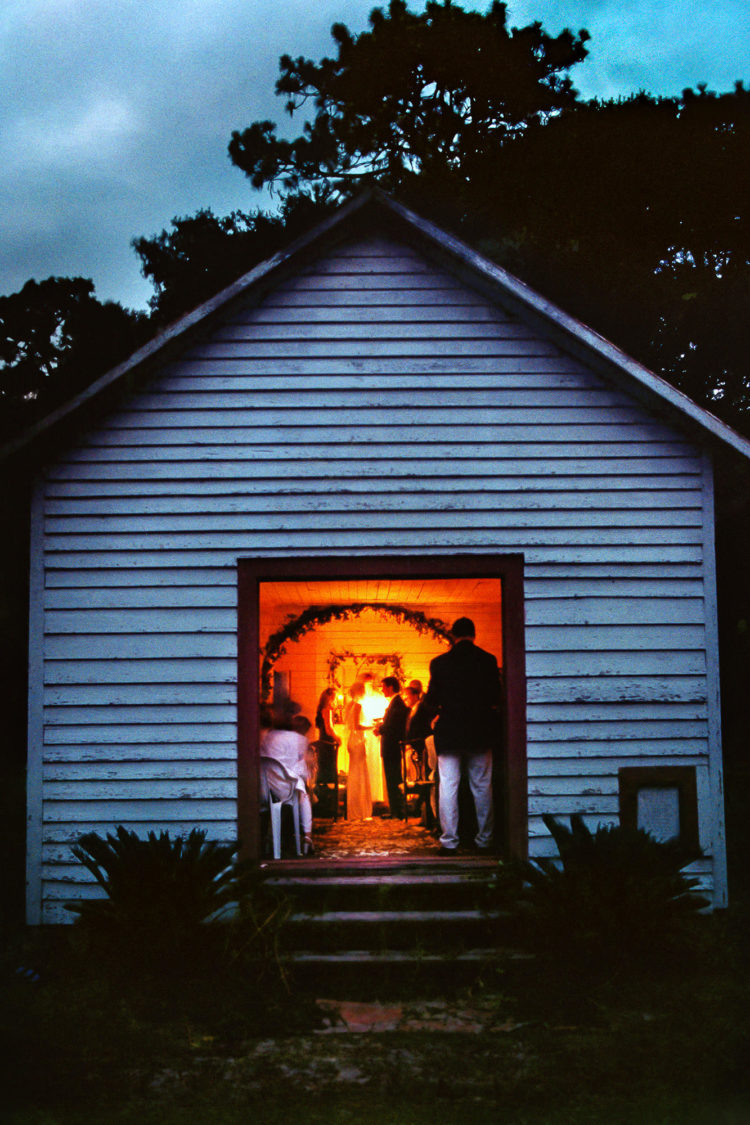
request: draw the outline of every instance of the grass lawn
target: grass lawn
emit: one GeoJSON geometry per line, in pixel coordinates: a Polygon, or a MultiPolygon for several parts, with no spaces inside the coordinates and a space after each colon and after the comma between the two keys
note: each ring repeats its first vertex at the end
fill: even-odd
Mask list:
{"type": "MultiPolygon", "coordinates": [[[[292,1117],[311,1125],[333,1122],[480,1125],[505,1121],[518,1125],[743,1125],[750,1122],[750,989],[746,915],[699,918],[699,952],[650,976],[587,979],[529,963],[482,982],[452,1002],[464,1011],[481,1010],[484,1029],[467,1031],[416,1030],[358,1034],[325,1030],[323,1012],[310,999],[288,998],[276,983],[272,990],[234,979],[173,980],[138,986],[94,972],[59,939],[46,949],[24,934],[6,946],[2,967],[3,1121],[17,1125],[179,1125],[201,1121],[229,1125],[259,1118],[267,1125],[287,1125],[292,1117]],[[15,971],[31,965],[39,981],[15,971]]],[[[421,999],[407,996],[406,1002],[419,1015],[421,999]]]]}

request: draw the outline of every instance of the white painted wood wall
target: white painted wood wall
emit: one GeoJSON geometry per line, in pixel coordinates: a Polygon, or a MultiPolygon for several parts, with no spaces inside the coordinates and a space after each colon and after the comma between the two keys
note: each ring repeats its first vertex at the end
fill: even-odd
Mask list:
{"type": "Polygon", "coordinates": [[[32,591],[29,920],[64,921],[63,901],[90,891],[83,870],[72,862],[68,846],[84,830],[205,827],[213,838],[234,838],[236,807],[236,561],[244,555],[524,553],[526,564],[530,847],[533,855],[551,850],[539,814],[584,811],[592,824],[616,819],[618,766],[680,764],[697,766],[701,835],[720,900],[724,894],[710,464],[693,444],[558,348],[404,246],[374,238],[336,250],[254,307],[217,325],[196,346],[49,468],[38,489],[33,530],[32,591]]]}

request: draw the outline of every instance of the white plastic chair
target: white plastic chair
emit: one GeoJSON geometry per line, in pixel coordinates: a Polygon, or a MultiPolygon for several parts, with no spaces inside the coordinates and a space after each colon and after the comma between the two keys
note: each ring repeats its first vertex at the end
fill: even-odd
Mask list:
{"type": "Polygon", "coordinates": [[[296,855],[302,856],[300,829],[299,794],[297,778],[291,775],[282,763],[272,757],[260,756],[260,799],[261,809],[267,809],[270,815],[273,855],[275,859],[281,859],[281,824],[282,808],[285,804],[291,807],[293,818],[296,855]]]}

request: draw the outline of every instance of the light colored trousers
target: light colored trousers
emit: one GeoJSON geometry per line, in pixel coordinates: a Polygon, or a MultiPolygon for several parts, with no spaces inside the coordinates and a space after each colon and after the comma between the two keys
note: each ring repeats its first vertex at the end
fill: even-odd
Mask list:
{"type": "Polygon", "coordinates": [[[459,842],[458,827],[459,814],[458,807],[458,794],[463,764],[466,771],[475,806],[478,826],[475,842],[478,847],[488,847],[492,843],[493,831],[492,766],[492,750],[468,755],[438,755],[439,791],[439,816],[441,828],[440,842],[443,847],[456,848],[459,842]]]}

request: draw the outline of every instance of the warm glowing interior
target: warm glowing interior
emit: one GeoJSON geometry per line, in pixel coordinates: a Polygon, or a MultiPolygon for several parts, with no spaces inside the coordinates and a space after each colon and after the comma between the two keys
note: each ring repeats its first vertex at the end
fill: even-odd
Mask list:
{"type": "MultiPolygon", "coordinates": [[[[298,639],[287,642],[286,651],[272,666],[276,684],[289,693],[313,723],[318,699],[324,688],[335,685],[341,702],[355,678],[365,669],[375,676],[375,694],[381,676],[396,674],[406,681],[418,679],[427,687],[430,660],[448,647],[429,629],[420,631],[415,623],[397,620],[387,609],[400,606],[430,622],[438,620],[449,626],[459,616],[471,616],[476,626],[476,643],[494,653],[502,664],[501,585],[499,578],[422,579],[418,578],[339,578],[327,580],[262,581],[260,588],[260,642],[262,651],[271,635],[313,607],[347,607],[367,604],[386,609],[368,608],[348,620],[333,620],[317,625],[298,639]]],[[[343,747],[338,767],[346,773],[347,759],[343,747]]]]}

